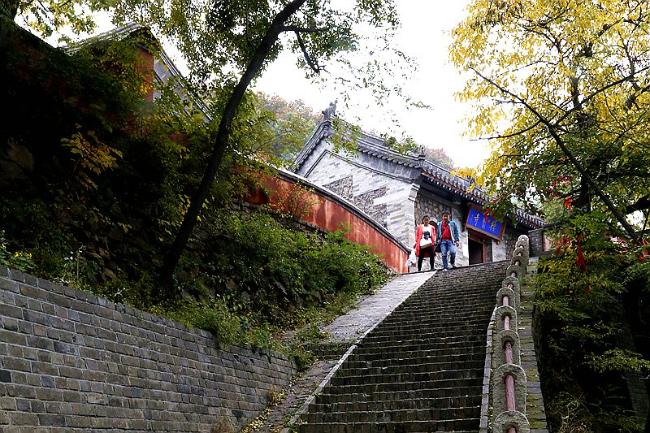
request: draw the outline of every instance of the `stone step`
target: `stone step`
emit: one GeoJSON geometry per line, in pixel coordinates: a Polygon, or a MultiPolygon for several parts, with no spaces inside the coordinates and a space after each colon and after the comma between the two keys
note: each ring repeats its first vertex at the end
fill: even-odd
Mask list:
{"type": "Polygon", "coordinates": [[[362,363],[348,364],[344,364],[343,368],[339,369],[337,373],[338,377],[369,375],[390,374],[394,374],[430,372],[449,370],[457,368],[466,369],[472,369],[481,370],[484,364],[484,360],[478,359],[473,360],[466,360],[455,362],[437,362],[421,363],[409,365],[398,365],[372,366],[362,363]]]}
{"type": "MultiPolygon", "coordinates": [[[[452,293],[457,296],[460,293],[471,293],[481,289],[489,285],[494,276],[491,279],[481,275],[468,278],[458,278],[457,274],[455,278],[444,278],[433,278],[428,281],[422,286],[421,291],[434,289],[437,293],[452,293]]],[[[503,273],[499,273],[500,275],[505,275],[505,267],[503,273]]]]}
{"type": "Polygon", "coordinates": [[[301,433],[423,433],[443,432],[474,433],[478,431],[486,350],[485,341],[488,323],[494,307],[494,297],[504,277],[507,262],[458,269],[435,274],[365,337],[310,406],[299,429],[301,433]]]}
{"type": "Polygon", "coordinates": [[[382,352],[382,353],[394,351],[396,353],[400,353],[406,351],[429,350],[440,350],[444,349],[455,350],[461,352],[465,350],[470,350],[477,346],[484,346],[485,342],[475,341],[471,341],[464,343],[456,342],[454,345],[446,342],[435,342],[411,340],[408,341],[362,342],[357,350],[362,351],[365,353],[374,352],[382,352]]]}
{"type": "Polygon", "coordinates": [[[485,357],[485,347],[476,345],[471,348],[460,351],[453,348],[407,351],[394,352],[384,351],[380,349],[372,350],[368,349],[353,352],[348,358],[351,361],[366,361],[383,360],[394,361],[394,364],[403,364],[405,360],[419,360],[422,362],[442,362],[456,360],[462,360],[470,358],[473,360],[480,359],[485,357]]]}
{"type": "Polygon", "coordinates": [[[487,328],[489,321],[487,317],[485,319],[462,323],[444,322],[434,323],[436,322],[417,322],[413,321],[403,324],[397,323],[393,323],[382,325],[374,329],[370,335],[374,336],[389,336],[393,337],[408,336],[417,336],[425,333],[429,334],[433,333],[437,333],[440,338],[474,336],[476,332],[487,328]]]}
{"type": "Polygon", "coordinates": [[[425,286],[408,298],[407,303],[400,304],[396,309],[401,310],[411,308],[415,305],[422,304],[428,307],[435,308],[444,308],[448,309],[455,308],[461,310],[469,310],[468,306],[476,303],[480,303],[489,298],[493,290],[493,285],[488,285],[479,288],[475,291],[471,292],[464,292],[459,296],[458,292],[451,291],[447,292],[441,291],[439,287],[430,288],[425,286]],[[461,299],[468,302],[459,303],[461,299]]]}
{"type": "Polygon", "coordinates": [[[413,305],[419,301],[424,301],[427,305],[438,306],[448,308],[456,308],[465,309],[470,302],[461,304],[457,302],[460,299],[472,301],[480,301],[485,299],[492,291],[492,285],[481,286],[477,286],[468,291],[465,291],[461,294],[453,290],[443,290],[439,287],[433,286],[425,285],[408,298],[408,303],[403,303],[397,308],[407,308],[413,305]]]}
{"type": "MultiPolygon", "coordinates": [[[[449,420],[472,419],[480,417],[480,405],[471,407],[447,408],[409,409],[377,411],[357,411],[335,412],[309,412],[305,418],[306,423],[329,423],[333,422],[366,423],[403,422],[412,421],[435,421],[439,422],[449,420]]],[[[474,423],[470,423],[463,428],[471,428],[474,423]]]]}
{"type": "Polygon", "coordinates": [[[421,308],[414,309],[413,312],[407,311],[394,311],[392,316],[384,321],[388,323],[395,321],[398,321],[404,318],[417,320],[419,321],[423,319],[434,319],[443,322],[449,321],[450,320],[458,322],[475,319],[482,319],[486,314],[490,314],[493,308],[476,308],[471,311],[464,312],[451,309],[450,310],[440,311],[421,308]]]}
{"type": "Polygon", "coordinates": [[[378,328],[364,338],[363,342],[372,342],[413,340],[437,342],[455,344],[468,341],[468,339],[476,340],[485,339],[487,328],[488,323],[483,323],[472,326],[472,328],[467,328],[463,330],[444,327],[437,329],[430,329],[422,328],[418,331],[414,330],[389,330],[378,328]],[[482,336],[477,333],[482,331],[482,336]]]}
{"type": "Polygon", "coordinates": [[[464,321],[457,322],[452,319],[448,320],[427,319],[417,320],[407,320],[401,321],[397,319],[393,321],[382,323],[379,327],[375,329],[375,333],[382,332],[411,332],[415,333],[424,331],[429,332],[439,331],[450,335],[454,332],[458,333],[462,333],[466,331],[469,333],[475,332],[476,327],[486,326],[491,316],[487,315],[480,318],[464,321]]]}
{"type": "Polygon", "coordinates": [[[474,398],[480,398],[480,392],[476,393],[476,387],[472,386],[467,388],[451,387],[446,388],[442,387],[434,389],[426,388],[414,390],[394,391],[378,391],[370,393],[331,393],[331,389],[327,388],[322,393],[317,395],[314,403],[319,404],[347,403],[362,402],[408,401],[407,400],[417,401],[425,399],[451,399],[474,398]]]}
{"type": "Polygon", "coordinates": [[[464,362],[485,362],[485,348],[474,348],[471,353],[453,353],[455,354],[436,357],[420,358],[416,357],[412,358],[402,357],[404,358],[393,358],[365,359],[365,357],[352,355],[345,361],[345,368],[389,367],[406,366],[412,366],[431,363],[443,364],[460,365],[464,362]]]}
{"type": "Polygon", "coordinates": [[[443,295],[436,293],[417,292],[400,305],[396,307],[394,311],[401,312],[414,312],[421,308],[429,310],[436,310],[442,313],[456,310],[465,314],[472,312],[471,306],[487,307],[483,303],[487,300],[492,298],[493,293],[493,289],[491,288],[482,293],[474,295],[463,296],[459,298],[457,294],[451,295],[443,295]],[[449,297],[454,299],[445,300],[440,297],[449,297]],[[460,303],[461,299],[464,302],[460,303]]]}
{"type": "Polygon", "coordinates": [[[481,404],[481,396],[471,396],[427,398],[407,398],[391,400],[370,401],[362,400],[363,395],[357,393],[354,398],[343,402],[331,402],[326,399],[316,397],[317,402],[310,405],[310,412],[325,412],[366,411],[377,411],[405,409],[453,408],[456,407],[474,407],[481,404]]]}
{"type": "Polygon", "coordinates": [[[299,433],[433,433],[444,432],[467,433],[471,432],[474,433],[478,430],[479,418],[471,419],[439,421],[424,421],[398,422],[370,423],[355,423],[351,424],[343,422],[301,424],[298,429],[299,433]]]}
{"type": "MultiPolygon", "coordinates": [[[[424,319],[438,319],[442,321],[455,320],[460,322],[474,318],[480,318],[487,314],[491,313],[494,307],[488,308],[487,301],[485,301],[471,303],[473,307],[471,310],[465,311],[453,308],[442,310],[432,309],[422,306],[415,307],[413,311],[394,311],[392,316],[386,318],[386,321],[392,321],[397,317],[419,320],[424,319]]],[[[493,301],[492,297],[489,302],[493,301]]]]}
{"type": "Polygon", "coordinates": [[[435,332],[439,332],[448,336],[457,335],[460,333],[471,333],[476,332],[476,328],[486,326],[489,320],[491,314],[469,320],[458,320],[453,318],[447,319],[449,320],[432,318],[415,319],[401,318],[403,319],[383,323],[374,330],[373,334],[381,332],[406,332],[419,333],[426,332],[430,333],[435,332]]]}
{"type": "Polygon", "coordinates": [[[451,345],[458,344],[463,342],[468,343],[484,343],[486,338],[485,333],[482,333],[483,327],[477,325],[475,332],[465,335],[458,335],[442,336],[435,333],[424,332],[420,335],[375,335],[364,338],[359,347],[365,347],[380,344],[391,344],[395,345],[410,344],[444,344],[451,345]]]}
{"type": "Polygon", "coordinates": [[[349,394],[354,394],[363,393],[367,394],[375,392],[406,391],[411,391],[425,389],[448,388],[458,388],[459,395],[470,395],[462,392],[467,392],[466,388],[478,387],[474,392],[479,393],[483,378],[481,374],[481,377],[457,379],[447,379],[433,380],[426,382],[389,382],[357,384],[330,386],[328,389],[328,393],[349,394]]]}
{"type": "Polygon", "coordinates": [[[384,343],[388,342],[401,343],[409,343],[419,341],[423,342],[444,343],[452,345],[464,342],[479,342],[484,343],[486,339],[486,335],[461,335],[442,336],[435,332],[424,331],[418,335],[408,336],[383,335],[379,334],[375,335],[372,333],[365,337],[361,343],[363,345],[370,343],[384,343]]]}
{"type": "Polygon", "coordinates": [[[347,375],[337,375],[332,378],[330,383],[334,386],[341,385],[356,385],[382,383],[397,383],[425,381],[433,381],[449,379],[470,379],[483,377],[482,370],[476,369],[454,369],[452,370],[444,370],[429,372],[410,372],[394,374],[366,374],[357,376],[347,375]]]}

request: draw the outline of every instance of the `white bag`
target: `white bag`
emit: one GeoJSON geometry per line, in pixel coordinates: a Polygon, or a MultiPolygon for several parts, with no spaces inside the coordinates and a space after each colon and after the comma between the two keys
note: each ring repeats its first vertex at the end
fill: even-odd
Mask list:
{"type": "Polygon", "coordinates": [[[417,262],[417,258],[415,252],[415,248],[412,248],[409,256],[407,260],[406,265],[407,267],[414,266],[415,266],[417,262]]]}

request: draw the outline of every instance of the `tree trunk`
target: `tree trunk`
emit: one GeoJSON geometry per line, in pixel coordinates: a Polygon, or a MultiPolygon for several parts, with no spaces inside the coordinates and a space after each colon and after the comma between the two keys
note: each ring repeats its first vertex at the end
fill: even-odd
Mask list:
{"type": "Polygon", "coordinates": [[[164,299],[170,300],[176,294],[173,288],[173,276],[183,251],[186,246],[196,224],[197,219],[210,190],[223,157],[225,151],[229,144],[232,122],[242,99],[250,83],[261,68],[266,58],[277,41],[286,21],[304,4],[306,0],[293,0],[280,12],[276,15],[262,40],[257,48],[240,80],[233,90],[223,112],[210,158],[200,184],[191,201],[190,205],[175,239],[165,256],[159,279],[160,285],[158,290],[163,292],[164,299]]]}
{"type": "Polygon", "coordinates": [[[0,0],[0,14],[7,16],[12,20],[14,20],[17,14],[18,9],[20,1],[18,0],[0,0]]]}

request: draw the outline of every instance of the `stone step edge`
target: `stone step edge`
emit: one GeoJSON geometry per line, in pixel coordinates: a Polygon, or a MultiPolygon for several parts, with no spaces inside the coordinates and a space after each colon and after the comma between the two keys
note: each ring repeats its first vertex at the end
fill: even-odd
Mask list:
{"type": "MultiPolygon", "coordinates": [[[[335,376],[339,379],[360,379],[372,377],[373,378],[377,377],[378,378],[391,377],[400,376],[427,375],[431,375],[444,374],[450,372],[470,372],[475,373],[480,370],[477,368],[466,368],[464,369],[447,369],[435,371],[427,371],[421,372],[415,371],[402,373],[384,372],[377,374],[373,373],[361,375],[349,375],[335,376]]],[[[370,382],[367,384],[386,383],[396,383],[394,382],[370,382]]],[[[465,379],[464,377],[459,379],[465,379]]],[[[409,382],[403,382],[406,383],[411,383],[409,382]]]]}
{"type": "MultiPolygon", "coordinates": [[[[393,392],[410,391],[418,391],[424,389],[431,389],[429,388],[424,388],[410,387],[417,384],[424,386],[445,382],[476,381],[483,378],[483,374],[479,376],[478,373],[476,377],[466,378],[459,378],[439,379],[424,381],[394,382],[381,382],[366,384],[337,384],[335,389],[342,389],[346,391],[354,387],[369,387],[377,389],[378,388],[389,388],[394,385],[402,385],[408,389],[403,389],[393,390],[393,392]]],[[[440,388],[452,388],[465,390],[468,388],[480,388],[480,384],[475,385],[471,384],[463,384],[455,387],[451,386],[443,386],[440,388]]],[[[341,392],[341,394],[349,394],[360,393],[360,392],[341,392]]],[[[391,390],[381,391],[382,392],[391,392],[391,390]]],[[[372,392],[381,392],[379,391],[369,391],[372,392]]]]}
{"type": "MultiPolygon", "coordinates": [[[[355,398],[354,400],[335,402],[315,402],[312,407],[330,406],[341,405],[341,406],[359,404],[359,405],[384,404],[395,404],[411,400],[413,399],[397,399],[375,400],[362,400],[355,398]]],[[[456,396],[452,397],[430,397],[417,399],[416,401],[428,404],[430,408],[442,408],[434,405],[438,403],[447,402],[451,400],[475,400],[479,401],[481,400],[480,396],[456,396]]],[[[365,394],[347,394],[352,395],[366,396],[365,394]]],[[[479,404],[471,406],[474,407],[479,406],[479,404]]],[[[345,394],[337,394],[340,395],[347,395],[345,394]]],[[[388,392],[383,394],[389,394],[388,392]]]]}
{"type": "MultiPolygon", "coordinates": [[[[340,415],[342,419],[347,414],[353,415],[360,414],[387,414],[410,413],[419,412],[442,411],[459,411],[480,409],[480,403],[473,406],[450,407],[428,408],[409,408],[391,409],[356,411],[350,411],[340,412],[342,411],[328,412],[320,411],[310,412],[307,414],[316,416],[321,415],[340,415]]],[[[436,420],[432,419],[431,421],[447,421],[445,420],[436,420]]]]}
{"type": "MultiPolygon", "coordinates": [[[[303,422],[299,425],[310,425],[347,426],[358,424],[366,425],[370,424],[379,425],[384,425],[419,424],[426,427],[428,425],[443,422],[447,423],[464,422],[470,421],[471,422],[479,420],[478,416],[477,418],[467,418],[453,419],[441,421],[434,420],[426,421],[420,421],[416,420],[403,422],[394,422],[390,421],[376,422],[366,423],[362,422],[354,423],[321,423],[303,422]]],[[[449,431],[446,430],[447,433],[453,433],[449,431]]],[[[283,431],[280,433],[284,433],[284,429],[283,431]]]]}

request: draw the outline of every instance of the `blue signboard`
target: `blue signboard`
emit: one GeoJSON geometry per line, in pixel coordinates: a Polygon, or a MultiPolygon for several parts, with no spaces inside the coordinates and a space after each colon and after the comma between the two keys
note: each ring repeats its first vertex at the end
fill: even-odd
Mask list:
{"type": "Polygon", "coordinates": [[[505,227],[503,222],[497,220],[490,215],[486,216],[484,212],[474,207],[470,207],[467,218],[466,225],[469,228],[499,240],[501,241],[505,227]]]}

